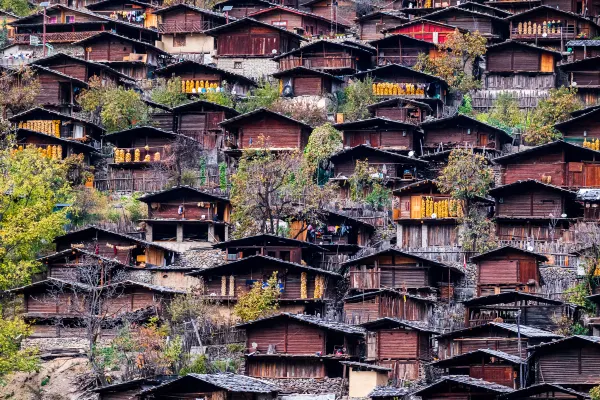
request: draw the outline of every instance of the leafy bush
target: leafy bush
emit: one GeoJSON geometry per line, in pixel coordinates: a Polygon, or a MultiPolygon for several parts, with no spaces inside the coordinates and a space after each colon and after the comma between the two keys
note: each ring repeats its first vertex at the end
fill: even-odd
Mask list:
{"type": "Polygon", "coordinates": [[[337,98],[343,102],[339,106],[340,110],[344,113],[344,121],[354,121],[370,117],[370,113],[366,107],[376,102],[376,97],[373,91],[373,81],[370,77],[364,80],[355,80],[346,87],[343,95],[337,98]]]}
{"type": "Polygon", "coordinates": [[[163,79],[158,79],[158,85],[150,91],[151,100],[157,103],[165,105],[171,108],[187,103],[189,100],[186,93],[182,92],[182,81],[180,77],[174,77],[167,80],[163,79]]]}
{"type": "Polygon", "coordinates": [[[246,101],[237,104],[236,109],[241,113],[245,113],[253,111],[260,108],[265,108],[270,109],[279,98],[280,96],[278,85],[264,79],[259,82],[258,87],[252,90],[246,101]]]}

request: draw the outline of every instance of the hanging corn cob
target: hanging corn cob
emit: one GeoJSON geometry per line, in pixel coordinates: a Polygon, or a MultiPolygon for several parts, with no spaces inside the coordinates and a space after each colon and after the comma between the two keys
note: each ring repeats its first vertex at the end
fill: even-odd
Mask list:
{"type": "Polygon", "coordinates": [[[221,296],[226,296],[227,294],[227,278],[226,276],[222,276],[221,281],[221,296]]]}
{"type": "Polygon", "coordinates": [[[235,278],[232,274],[229,278],[229,296],[233,297],[234,295],[235,297],[235,278]]]}
{"type": "Polygon", "coordinates": [[[308,298],[307,293],[307,273],[305,272],[301,272],[301,299],[305,299],[308,298]]]}

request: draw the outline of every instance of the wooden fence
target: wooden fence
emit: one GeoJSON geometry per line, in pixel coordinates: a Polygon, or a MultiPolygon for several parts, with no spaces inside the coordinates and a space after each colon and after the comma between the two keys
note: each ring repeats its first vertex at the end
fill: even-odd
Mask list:
{"type": "Polygon", "coordinates": [[[472,95],[472,107],[478,111],[487,111],[493,107],[498,97],[502,94],[509,94],[519,101],[519,108],[528,110],[529,109],[535,108],[540,100],[548,97],[548,90],[536,89],[526,90],[528,89],[515,89],[511,90],[483,90],[475,91],[472,95]]]}

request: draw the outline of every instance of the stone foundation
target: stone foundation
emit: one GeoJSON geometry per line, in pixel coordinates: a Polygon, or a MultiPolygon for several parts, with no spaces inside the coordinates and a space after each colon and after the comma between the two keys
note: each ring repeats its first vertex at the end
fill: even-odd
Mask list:
{"type": "Polygon", "coordinates": [[[278,63],[269,58],[246,58],[242,57],[231,58],[215,57],[217,67],[231,72],[243,75],[247,77],[256,79],[268,76],[278,71],[278,63]],[[241,68],[236,68],[236,66],[241,66],[241,68]]]}
{"type": "Polygon", "coordinates": [[[304,394],[308,393],[317,395],[334,393],[339,397],[348,395],[348,382],[342,378],[325,378],[319,379],[309,378],[287,379],[272,379],[262,378],[260,379],[277,385],[280,389],[282,394],[289,394],[293,393],[304,394]]]}

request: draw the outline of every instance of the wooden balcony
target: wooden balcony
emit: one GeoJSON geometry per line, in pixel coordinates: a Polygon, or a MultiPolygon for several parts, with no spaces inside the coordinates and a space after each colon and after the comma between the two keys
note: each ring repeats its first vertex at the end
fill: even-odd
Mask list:
{"type": "MultiPolygon", "coordinates": [[[[84,32],[60,32],[46,33],[46,43],[70,43],[81,40],[85,39],[94,35],[102,31],[86,31],[84,32]]],[[[42,33],[16,33],[14,39],[14,44],[30,44],[30,36],[35,36],[39,38],[41,44],[43,37],[42,33]]]]}
{"type": "Polygon", "coordinates": [[[213,23],[208,21],[197,22],[186,22],[172,21],[174,22],[162,23],[158,24],[158,29],[159,33],[165,34],[182,33],[195,33],[202,32],[211,28],[215,27],[213,23]]]}
{"type": "Polygon", "coordinates": [[[356,69],[356,63],[354,57],[332,56],[324,56],[322,57],[313,57],[309,58],[297,57],[284,58],[279,60],[280,70],[285,70],[301,66],[304,67],[314,69],[356,69]]]}
{"type": "Polygon", "coordinates": [[[557,27],[549,27],[546,21],[540,23],[528,21],[523,23],[518,23],[517,26],[512,26],[510,37],[512,39],[532,40],[533,39],[541,40],[548,39],[558,39],[569,40],[579,38],[584,39],[589,37],[589,29],[579,29],[572,25],[557,27]]]}
{"type": "Polygon", "coordinates": [[[377,62],[376,60],[378,66],[383,66],[393,64],[399,64],[404,66],[411,67],[415,65],[418,59],[418,55],[403,55],[395,56],[389,55],[391,56],[377,56],[377,62]]]}
{"type": "Polygon", "coordinates": [[[167,150],[167,146],[155,146],[151,147],[131,148],[119,148],[115,149],[113,161],[114,164],[145,163],[156,163],[163,162],[170,154],[167,150]]]}

